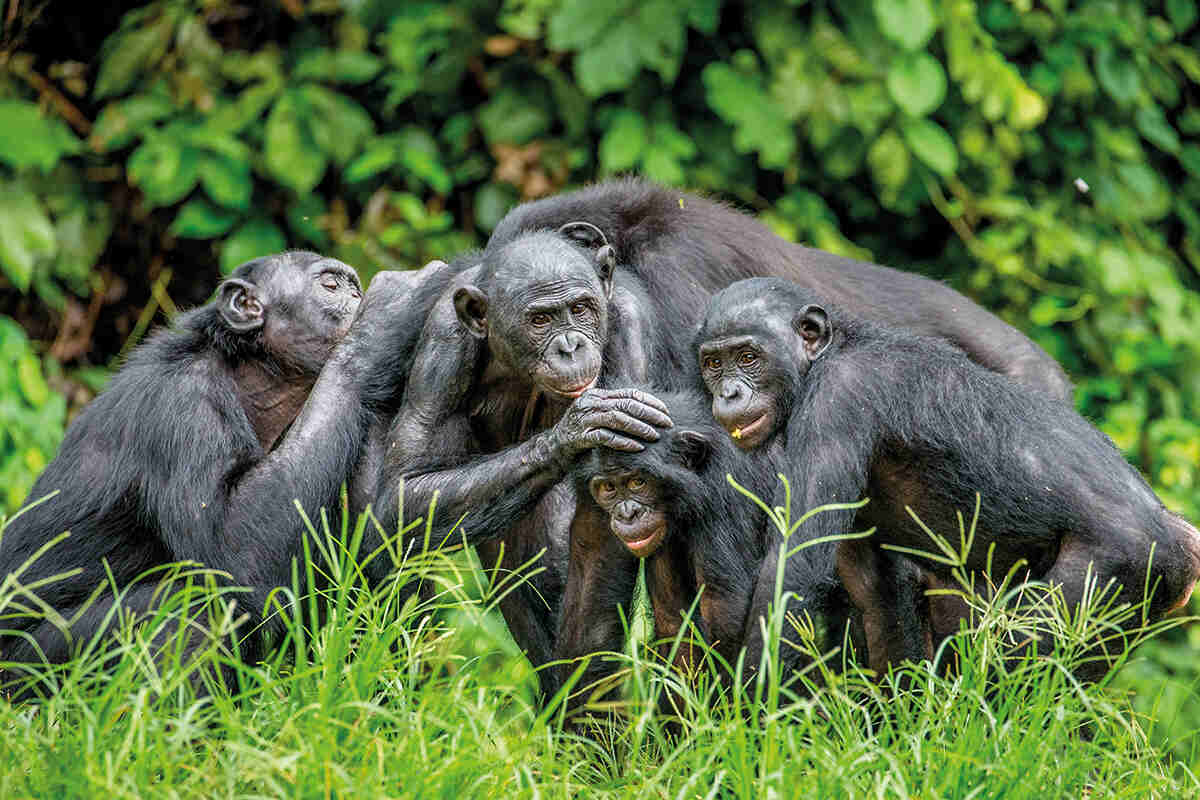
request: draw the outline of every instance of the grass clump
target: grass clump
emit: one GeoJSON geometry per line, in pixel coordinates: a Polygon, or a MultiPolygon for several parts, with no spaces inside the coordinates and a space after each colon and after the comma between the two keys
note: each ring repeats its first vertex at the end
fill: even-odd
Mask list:
{"type": "MultiPolygon", "coordinates": [[[[693,681],[674,675],[648,642],[633,636],[625,652],[594,655],[613,660],[625,683],[619,700],[595,709],[596,725],[565,724],[561,705],[542,709],[535,700],[535,677],[497,617],[496,602],[519,575],[489,581],[471,552],[397,557],[395,580],[368,589],[353,555],[367,519],[333,529],[323,517],[309,531],[308,575],[277,598],[287,633],[261,664],[244,664],[219,643],[240,620],[233,593],[193,566],[174,568],[169,597],[152,619],[84,647],[72,663],[36,671],[49,692],[38,702],[0,701],[0,798],[151,797],[746,798],[833,797],[928,798],[1192,797],[1200,790],[1180,741],[1153,744],[1146,733],[1160,723],[1145,716],[1145,692],[1133,698],[1110,679],[1083,687],[1071,676],[1088,632],[1111,631],[1130,610],[1097,601],[1080,614],[1055,608],[1050,590],[1038,625],[1057,627],[1064,644],[1046,658],[1005,659],[1006,643],[1032,623],[1007,600],[1009,586],[982,593],[967,591],[976,622],[943,645],[938,664],[952,658],[958,667],[949,675],[935,665],[909,665],[878,682],[856,670],[832,669],[842,657],[813,649],[814,668],[799,679],[762,668],[745,684],[720,680],[726,669],[746,675],[746,664],[721,665],[711,651],[693,681]],[[163,638],[183,617],[212,635],[190,658],[163,638]],[[673,691],[681,713],[668,719],[657,711],[661,692],[673,691]],[[212,682],[222,668],[237,676],[232,696],[212,682]]],[[[24,601],[18,582],[0,585],[0,617],[24,601]]],[[[787,621],[776,611],[768,622],[771,654],[787,621]]],[[[782,530],[793,525],[780,511],[782,530]]]]}

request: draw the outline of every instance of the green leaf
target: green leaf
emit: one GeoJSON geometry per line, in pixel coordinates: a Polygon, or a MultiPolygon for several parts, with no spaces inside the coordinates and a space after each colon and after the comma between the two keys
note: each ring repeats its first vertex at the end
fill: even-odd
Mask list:
{"type": "Polygon", "coordinates": [[[317,145],[339,165],[344,165],[361,150],[366,140],[374,134],[374,122],[363,107],[343,94],[315,84],[306,84],[297,90],[301,103],[306,107],[305,120],[317,145]]]}
{"type": "Polygon", "coordinates": [[[551,123],[551,117],[540,104],[525,97],[515,89],[506,87],[494,94],[491,100],[479,110],[477,118],[481,129],[489,143],[523,144],[547,131],[551,123]]]}
{"type": "Polygon", "coordinates": [[[33,408],[40,408],[45,405],[52,395],[42,372],[40,361],[32,352],[25,352],[17,361],[17,379],[23,395],[33,408]]]}
{"type": "Polygon", "coordinates": [[[1131,54],[1105,45],[1097,52],[1095,66],[1097,78],[1101,86],[1114,100],[1123,105],[1131,104],[1138,96],[1141,90],[1141,78],[1131,54]]]}
{"type": "Polygon", "coordinates": [[[1166,12],[1171,23],[1176,32],[1182,34],[1192,27],[1197,18],[1197,7],[1196,0],[1166,0],[1166,12]]]}
{"type": "Polygon", "coordinates": [[[184,204],[170,226],[170,232],[177,236],[185,238],[206,239],[219,237],[230,230],[240,216],[235,212],[217,207],[198,197],[184,204]]]}
{"type": "Polygon", "coordinates": [[[770,100],[755,77],[746,75],[723,63],[711,63],[702,72],[708,105],[721,117],[734,125],[734,145],[738,152],[758,151],[762,167],[779,168],[787,165],[796,151],[796,135],[791,123],[776,104],[770,100]]]}
{"type": "Polygon", "coordinates": [[[23,183],[14,181],[0,186],[0,268],[18,290],[25,291],[29,288],[35,266],[40,259],[53,257],[57,250],[57,243],[54,226],[39,200],[23,183]]]}
{"type": "Polygon", "coordinates": [[[869,148],[866,158],[874,179],[880,186],[895,190],[902,186],[908,178],[911,165],[910,155],[901,138],[894,130],[888,130],[876,139],[869,148]]]}
{"type": "Polygon", "coordinates": [[[120,93],[128,89],[142,76],[150,73],[153,66],[163,58],[174,34],[175,18],[173,14],[163,13],[154,22],[133,27],[123,27],[108,37],[103,43],[100,54],[101,63],[98,76],[93,87],[93,98],[99,99],[120,93]]]}
{"type": "Polygon", "coordinates": [[[551,49],[560,51],[580,49],[597,39],[630,11],[633,6],[632,0],[564,0],[560,8],[549,20],[547,28],[547,42],[551,49]]]}
{"type": "Polygon", "coordinates": [[[279,252],[286,248],[286,241],[282,233],[276,225],[262,217],[247,221],[225,240],[221,246],[220,259],[220,266],[223,274],[228,274],[241,264],[254,258],[279,252]]]}
{"type": "Polygon", "coordinates": [[[1022,85],[1015,88],[1012,94],[1008,118],[1013,128],[1019,131],[1031,130],[1041,124],[1046,118],[1048,111],[1046,102],[1041,95],[1022,85]]]}
{"type": "Polygon", "coordinates": [[[265,130],[265,162],[268,170],[276,180],[300,194],[307,194],[317,185],[324,173],[328,162],[326,155],[317,145],[309,129],[305,115],[306,109],[293,90],[284,93],[274,105],[267,120],[265,130]]]}
{"type": "Polygon", "coordinates": [[[377,140],[367,145],[364,152],[350,162],[343,171],[342,178],[348,182],[353,183],[361,181],[376,175],[390,168],[397,162],[398,158],[395,146],[388,141],[381,141],[377,140]]]}
{"type": "Polygon", "coordinates": [[[0,161],[17,168],[35,167],[47,172],[53,168],[63,156],[79,153],[82,149],[82,143],[60,119],[43,115],[36,104],[18,100],[0,100],[0,130],[3,134],[0,138],[0,161]]]}
{"type": "Polygon", "coordinates": [[[314,193],[298,197],[286,208],[286,215],[289,228],[298,237],[310,243],[317,248],[322,250],[328,247],[330,239],[322,224],[322,219],[327,213],[327,207],[323,197],[314,193]]]}
{"type": "Polygon", "coordinates": [[[1135,116],[1135,125],[1142,136],[1163,151],[1174,154],[1178,152],[1180,147],[1180,139],[1174,128],[1170,124],[1162,110],[1158,106],[1140,107],[1135,116]]]}
{"type": "Polygon", "coordinates": [[[889,92],[898,106],[911,116],[918,117],[925,116],[940,106],[945,97],[947,85],[946,75],[940,63],[928,53],[918,52],[895,60],[887,75],[886,84],[889,92]]]}
{"type": "Polygon", "coordinates": [[[293,80],[314,80],[355,85],[367,82],[376,76],[383,68],[382,60],[369,52],[358,50],[334,50],[327,48],[313,48],[302,53],[292,72],[293,80]]]}
{"type": "Polygon", "coordinates": [[[126,99],[108,104],[101,112],[94,125],[88,141],[91,147],[99,152],[105,152],[125,146],[147,128],[174,112],[175,107],[169,98],[154,94],[136,94],[126,99]]]}
{"type": "Polygon", "coordinates": [[[918,50],[928,42],[937,28],[937,21],[930,0],[874,0],[873,7],[878,26],[883,35],[910,51],[918,50]]]}
{"type": "Polygon", "coordinates": [[[715,34],[719,23],[720,11],[722,0],[691,0],[688,4],[687,22],[690,26],[703,33],[710,35],[715,34]]]}
{"type": "Polygon", "coordinates": [[[199,179],[198,152],[193,148],[181,145],[177,139],[158,133],[147,137],[131,155],[127,163],[127,173],[130,181],[141,189],[147,203],[151,207],[170,205],[182,199],[195,187],[199,179]]]}
{"type": "Polygon", "coordinates": [[[901,127],[901,134],[914,155],[936,172],[944,177],[952,176],[957,169],[958,161],[957,150],[953,141],[943,128],[928,119],[906,120],[901,127]]]}
{"type": "Polygon", "coordinates": [[[200,156],[200,176],[201,184],[212,200],[221,205],[235,210],[244,211],[249,208],[252,194],[253,182],[249,163],[213,153],[206,153],[200,156]]]}
{"type": "Polygon", "coordinates": [[[613,118],[599,145],[599,155],[602,168],[612,172],[631,169],[637,164],[647,144],[647,127],[644,119],[639,112],[623,108],[613,118]]]}
{"type": "Polygon", "coordinates": [[[1136,293],[1140,289],[1141,281],[1130,253],[1124,247],[1104,242],[1100,247],[1097,256],[1097,261],[1100,267],[1098,276],[1104,289],[1114,295],[1123,295],[1136,293]]]}
{"type": "Polygon", "coordinates": [[[1169,212],[1171,203],[1171,193],[1169,185],[1152,167],[1144,163],[1124,163],[1116,165],[1116,173],[1129,194],[1129,206],[1126,213],[1137,218],[1148,220],[1160,219],[1169,212]]]}

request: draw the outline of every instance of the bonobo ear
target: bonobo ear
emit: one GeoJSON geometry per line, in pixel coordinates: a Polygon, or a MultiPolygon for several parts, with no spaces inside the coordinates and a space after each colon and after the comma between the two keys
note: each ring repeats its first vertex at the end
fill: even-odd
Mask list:
{"type": "Polygon", "coordinates": [[[614,248],[609,244],[605,235],[597,226],[585,221],[574,221],[565,224],[558,229],[558,234],[589,249],[595,249],[594,266],[606,297],[611,299],[613,273],[616,265],[616,253],[614,248]]]}
{"type": "Polygon", "coordinates": [[[236,333],[248,333],[263,326],[265,309],[257,286],[252,282],[238,278],[230,278],[223,281],[218,290],[220,314],[228,327],[236,333]]]}
{"type": "Polygon", "coordinates": [[[820,305],[808,304],[800,311],[793,320],[793,327],[802,340],[804,353],[809,361],[814,361],[821,356],[831,342],[833,330],[826,311],[820,305]]]}
{"type": "Polygon", "coordinates": [[[488,325],[487,321],[488,299],[479,289],[472,285],[466,285],[456,290],[453,299],[458,318],[471,335],[478,339],[486,339],[488,335],[488,325]]]}
{"type": "Polygon", "coordinates": [[[683,430],[676,434],[676,438],[679,444],[679,451],[685,466],[693,472],[700,472],[706,464],[712,452],[711,440],[701,432],[692,430],[683,430]]]}

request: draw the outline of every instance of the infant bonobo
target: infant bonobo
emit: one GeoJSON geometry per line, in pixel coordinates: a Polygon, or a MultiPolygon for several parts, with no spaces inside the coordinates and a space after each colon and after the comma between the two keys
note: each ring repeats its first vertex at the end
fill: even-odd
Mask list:
{"type": "MultiPolygon", "coordinates": [[[[1084,598],[1089,568],[1103,590],[1111,579],[1120,601],[1140,602],[1146,585],[1151,589],[1149,612],[1155,617],[1185,604],[1200,573],[1200,533],[1168,510],[1103,434],[1062,403],[975,365],[962,352],[940,340],[882,327],[843,313],[790,282],[771,278],[739,281],[713,297],[702,326],[699,351],[704,380],[713,396],[713,414],[741,446],[780,446],[793,487],[793,514],[824,504],[870,499],[863,509],[820,513],[804,524],[805,538],[878,527],[869,547],[856,540],[838,545],[838,569],[855,603],[895,632],[903,620],[871,571],[881,562],[879,544],[935,551],[929,536],[909,517],[908,508],[933,531],[958,541],[957,511],[971,517],[978,492],[982,503],[967,568],[982,572],[990,555],[992,574],[1000,578],[1023,561],[1030,577],[1059,587],[1070,609],[1084,598]]],[[[910,632],[885,646],[902,648],[901,658],[923,649],[910,632]]],[[[1079,671],[1084,678],[1104,672],[1104,658],[1099,656],[1079,671]]],[[[947,567],[930,560],[926,568],[947,579],[947,567]]],[[[1048,653],[1055,644],[1043,637],[1037,650],[1048,653]]],[[[766,603],[757,597],[751,615],[766,603]]]]}
{"type": "MultiPolygon", "coordinates": [[[[670,411],[675,427],[661,431],[661,438],[638,453],[595,448],[575,470],[582,506],[590,499],[607,515],[611,532],[631,554],[646,559],[646,581],[654,616],[656,640],[668,640],[661,650],[665,656],[700,588],[699,609],[693,620],[704,640],[732,667],[746,638],[747,613],[765,554],[769,521],[758,507],[728,484],[728,474],[757,496],[769,500],[776,488],[779,466],[769,453],[743,454],[711,416],[706,400],[693,391],[658,395],[670,411]]],[[[786,588],[808,598],[833,598],[837,590],[835,572],[809,561],[802,552],[792,558],[795,563],[786,588]]],[[[841,636],[848,603],[824,609],[821,621],[829,626],[829,634],[841,636]]],[[[692,650],[685,645],[676,652],[675,666],[686,675],[693,670],[692,650]]]]}

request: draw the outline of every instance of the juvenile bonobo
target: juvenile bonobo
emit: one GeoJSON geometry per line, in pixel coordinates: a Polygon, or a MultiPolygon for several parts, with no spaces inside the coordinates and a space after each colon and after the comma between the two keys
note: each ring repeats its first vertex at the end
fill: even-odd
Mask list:
{"type": "Polygon", "coordinates": [[[379,360],[371,346],[403,303],[412,278],[394,273],[378,275],[364,303],[356,271],[338,261],[312,253],[291,252],[243,263],[220,286],[213,302],[184,314],[136,348],[105,390],[71,423],[58,454],[35,483],[30,501],[58,493],[12,520],[0,540],[0,577],[15,573],[23,587],[61,573],[76,572],[23,595],[3,610],[0,662],[64,661],[79,643],[104,630],[117,599],[108,587],[85,609],[88,598],[112,573],[124,612],[147,613],[157,601],[162,571],[146,573],[171,562],[192,561],[227,574],[229,584],[250,589],[237,603],[254,621],[242,629],[241,654],[251,661],[259,655],[262,638],[280,628],[278,615],[262,617],[268,593],[291,582],[291,559],[302,554],[303,525],[293,503],[298,500],[309,515],[337,503],[340,486],[353,474],[370,421],[368,407],[380,401],[363,388],[379,360]],[[54,625],[31,594],[72,622],[67,632],[54,625]],[[39,549],[66,530],[69,535],[21,572],[22,565],[39,549]]]}
{"type": "MultiPolygon", "coordinates": [[[[957,538],[956,510],[971,515],[977,491],[982,499],[973,546],[966,559],[969,570],[982,571],[990,554],[997,576],[1024,560],[1030,577],[1058,586],[1072,609],[1083,599],[1089,564],[1102,589],[1111,578],[1122,601],[1139,602],[1146,584],[1152,589],[1149,611],[1154,617],[1185,604],[1200,572],[1200,536],[1193,526],[1166,510],[1150,488],[1103,434],[1065,405],[977,366],[945,342],[879,326],[819,302],[813,293],[781,279],[740,280],[712,298],[701,330],[699,353],[704,380],[713,398],[713,414],[740,446],[781,446],[793,483],[793,510],[871,498],[862,510],[818,513],[804,525],[806,538],[877,526],[872,545],[890,544],[930,551],[933,544],[906,511],[910,508],[931,530],[957,538]]],[[[863,586],[864,559],[859,542],[839,544],[838,567],[854,600],[891,627],[899,623],[885,595],[863,586]]],[[[750,614],[764,610],[763,577],[750,614]]],[[[948,580],[947,568],[932,561],[922,567],[948,580]]],[[[906,656],[922,648],[911,641],[899,644],[906,656]]],[[[1083,670],[1087,678],[1104,668],[1098,660],[1083,670]]],[[[1043,640],[1038,649],[1043,653],[1054,644],[1043,640]]]]}
{"type": "MultiPolygon", "coordinates": [[[[727,474],[758,497],[769,501],[778,485],[779,460],[771,450],[753,454],[741,452],[709,412],[708,405],[695,391],[659,395],[671,413],[674,426],[639,453],[596,450],[581,461],[575,472],[581,498],[579,514],[600,514],[611,531],[609,546],[646,560],[646,580],[655,622],[655,638],[669,641],[660,648],[665,656],[701,586],[698,614],[692,619],[701,636],[732,668],[746,639],[749,608],[767,550],[769,522],[759,508],[727,484],[727,474]]],[[[839,594],[836,575],[803,551],[795,555],[786,590],[824,601],[822,607],[807,606],[824,626],[818,633],[822,644],[841,640],[850,604],[839,594]]],[[[691,649],[682,646],[676,654],[676,666],[686,675],[693,668],[691,649]]],[[[592,625],[592,619],[564,619],[564,627],[592,625]]],[[[604,542],[593,542],[591,551],[602,551],[604,542]]]]}

